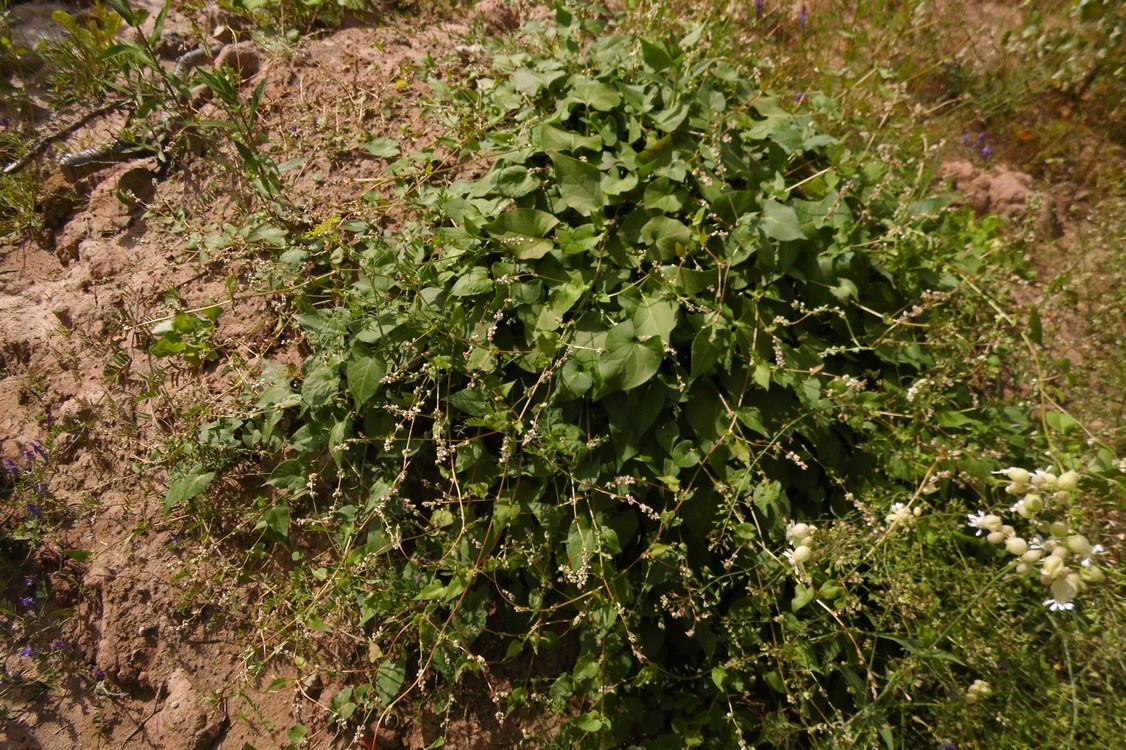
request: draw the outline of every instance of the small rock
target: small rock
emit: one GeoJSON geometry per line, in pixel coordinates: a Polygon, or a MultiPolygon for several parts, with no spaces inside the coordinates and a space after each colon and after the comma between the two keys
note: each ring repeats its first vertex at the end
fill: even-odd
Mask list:
{"type": "Polygon", "coordinates": [[[497,32],[511,31],[519,27],[521,22],[518,12],[502,0],[482,0],[474,6],[472,13],[473,18],[480,21],[489,31],[497,32]]]}
{"type": "Polygon", "coordinates": [[[53,231],[64,225],[69,218],[83,203],[83,198],[75,187],[66,181],[61,174],[53,174],[44,182],[39,195],[36,200],[35,209],[41,218],[44,228],[53,231]]]}
{"type": "Polygon", "coordinates": [[[247,79],[257,74],[261,67],[260,57],[255,49],[242,44],[226,46],[217,57],[214,64],[217,69],[226,66],[237,72],[243,80],[247,79]]]}
{"type": "Polygon", "coordinates": [[[166,684],[167,697],[161,710],[157,712],[150,723],[152,734],[152,746],[170,750],[203,750],[212,746],[222,727],[222,718],[218,712],[208,707],[197,693],[189,676],[183,669],[176,669],[169,677],[166,684]]]}

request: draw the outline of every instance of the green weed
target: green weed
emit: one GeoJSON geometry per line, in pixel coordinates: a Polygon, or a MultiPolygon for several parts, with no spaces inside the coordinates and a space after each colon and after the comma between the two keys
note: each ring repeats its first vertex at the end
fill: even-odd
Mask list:
{"type": "MultiPolygon", "coordinates": [[[[969,747],[964,721],[998,695],[997,659],[1012,665],[1006,689],[1040,672],[1007,649],[1070,657],[1035,586],[1000,586],[1007,558],[972,538],[964,517],[1003,496],[990,472],[1051,447],[1054,461],[1079,466],[1086,449],[1056,444],[1064,422],[1045,413],[1040,440],[1029,405],[981,396],[1004,391],[1004,357],[1028,350],[1015,319],[995,338],[976,334],[996,317],[998,288],[1022,265],[1002,248],[1001,225],[946,211],[918,176],[826,134],[813,116],[758,84],[762,71],[710,57],[706,26],[688,26],[684,37],[615,35],[605,21],[560,9],[546,49],[498,57],[492,70],[435,90],[475,108],[460,123],[462,156],[488,152],[494,166],[481,180],[415,180],[409,156],[390,166],[421,218],[386,234],[355,220],[286,253],[306,271],[341,269],[297,301],[297,320],[311,349],[300,377],[272,368],[240,418],[205,427],[206,442],[262,463],[272,493],[255,500],[255,530],[266,547],[324,550],[317,561],[293,570],[281,642],[300,642],[309,631],[362,635],[374,652],[370,676],[345,688],[331,708],[341,721],[368,713],[381,722],[435,678],[445,685],[553,650],[566,666],[495,700],[506,711],[534,699],[572,716],[556,743],[603,746],[867,746],[957,741],[969,747]],[[1044,626],[1006,630],[1005,656],[982,650],[1001,618],[1031,611],[1044,626]]],[[[204,503],[223,466],[185,465],[166,498],[168,509],[204,503]]],[[[1080,467],[1111,497],[1120,490],[1112,452],[1099,452],[1080,467]]],[[[815,112],[830,118],[841,109],[829,96],[809,94],[815,112]]],[[[1046,571],[1058,609],[1080,593],[1055,586],[1055,571],[1046,571]]],[[[1026,692],[1008,701],[1039,706],[1026,692]]]]}

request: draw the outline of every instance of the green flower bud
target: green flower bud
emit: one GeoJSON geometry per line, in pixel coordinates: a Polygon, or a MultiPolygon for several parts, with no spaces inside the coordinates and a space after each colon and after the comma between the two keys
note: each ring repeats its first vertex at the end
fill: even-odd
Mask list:
{"type": "Polygon", "coordinates": [[[1021,560],[1026,563],[1032,564],[1040,560],[1044,555],[1044,551],[1041,549],[1030,549],[1021,555],[1021,560]]]}
{"type": "Polygon", "coordinates": [[[1006,540],[1006,536],[1003,532],[999,531],[995,531],[989,533],[986,537],[987,541],[993,544],[1000,544],[1006,540]]]}
{"type": "Polygon", "coordinates": [[[791,555],[792,562],[796,564],[802,564],[810,560],[812,555],[812,552],[810,547],[803,544],[794,549],[791,555]]]}
{"type": "Polygon", "coordinates": [[[1005,545],[1008,552],[1015,556],[1020,556],[1026,553],[1029,549],[1027,541],[1019,537],[1013,536],[1005,540],[1005,545]]]}
{"type": "Polygon", "coordinates": [[[1085,536],[1079,534],[1075,534],[1068,537],[1066,541],[1066,547],[1076,554],[1082,557],[1086,557],[1091,554],[1092,546],[1085,536]]]}
{"type": "Polygon", "coordinates": [[[1080,476],[1077,472],[1073,470],[1066,471],[1057,479],[1056,484],[1057,489],[1067,492],[1073,491],[1077,488],[1080,476]]]}
{"type": "Polygon", "coordinates": [[[1101,583],[1105,581],[1105,574],[1098,568],[1094,566],[1085,566],[1080,569],[1080,574],[1083,580],[1089,583],[1096,584],[1101,583]]]}
{"type": "Polygon", "coordinates": [[[1070,530],[1066,523],[1058,521],[1053,523],[1049,527],[1049,531],[1053,537],[1064,538],[1069,534],[1070,530]]]}
{"type": "Polygon", "coordinates": [[[1041,495],[1034,493],[1030,493],[1021,501],[1030,514],[1034,515],[1040,512],[1044,507],[1044,503],[1041,495]]]}

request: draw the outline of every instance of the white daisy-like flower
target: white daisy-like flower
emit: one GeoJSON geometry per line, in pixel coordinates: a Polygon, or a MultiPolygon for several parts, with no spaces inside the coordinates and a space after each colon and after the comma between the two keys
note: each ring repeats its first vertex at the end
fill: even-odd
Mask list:
{"type": "Polygon", "coordinates": [[[1100,544],[1096,544],[1091,547],[1089,554],[1081,560],[1081,565],[1087,567],[1091,566],[1094,563],[1093,558],[1097,555],[1101,554],[1105,551],[1105,547],[1100,544]]]}
{"type": "Polygon", "coordinates": [[[1050,611],[1069,611],[1074,609],[1075,605],[1073,601],[1059,601],[1055,599],[1048,599],[1043,602],[1044,605],[1048,607],[1050,611]]]}

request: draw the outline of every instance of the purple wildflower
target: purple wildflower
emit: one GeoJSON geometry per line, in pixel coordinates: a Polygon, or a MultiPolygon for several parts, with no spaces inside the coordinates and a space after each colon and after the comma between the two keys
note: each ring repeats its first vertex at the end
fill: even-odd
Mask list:
{"type": "Polygon", "coordinates": [[[23,657],[32,657],[37,656],[40,652],[36,650],[29,647],[25,647],[19,651],[19,655],[23,657]]]}
{"type": "Polygon", "coordinates": [[[763,0],[756,0],[756,14],[759,19],[763,16],[763,0]]]}
{"type": "Polygon", "coordinates": [[[56,419],[48,408],[45,412],[45,422],[48,427],[52,427],[56,424],[56,419]]]}
{"type": "Polygon", "coordinates": [[[33,450],[45,461],[49,460],[49,455],[47,451],[38,440],[32,440],[30,444],[33,450]]]}
{"type": "Polygon", "coordinates": [[[33,588],[37,585],[37,580],[36,576],[32,575],[28,575],[24,577],[24,583],[25,587],[29,588],[33,588]]]}
{"type": "Polygon", "coordinates": [[[36,503],[28,502],[27,505],[27,514],[32,517],[38,517],[42,515],[41,509],[36,503]]]}
{"type": "Polygon", "coordinates": [[[58,651],[67,650],[69,647],[67,643],[61,639],[54,639],[51,643],[52,651],[58,651]]]}
{"type": "Polygon", "coordinates": [[[990,146],[986,145],[981,148],[980,153],[983,158],[988,159],[991,155],[993,151],[990,146]]]}
{"type": "Polygon", "coordinates": [[[807,7],[803,4],[801,8],[800,19],[799,17],[800,25],[804,30],[807,23],[807,7]]]}
{"type": "Polygon", "coordinates": [[[35,601],[33,596],[25,596],[27,597],[22,597],[18,600],[21,607],[28,610],[33,610],[35,606],[35,601]]]}
{"type": "Polygon", "coordinates": [[[0,463],[11,479],[17,479],[20,477],[21,473],[20,469],[12,459],[8,458],[0,459],[0,463]]]}
{"type": "Polygon", "coordinates": [[[800,105],[802,102],[804,98],[804,92],[798,92],[796,96],[796,104],[800,105]]]}
{"type": "Polygon", "coordinates": [[[977,138],[977,144],[979,147],[983,145],[985,141],[986,135],[985,131],[980,131],[977,138]]]}

